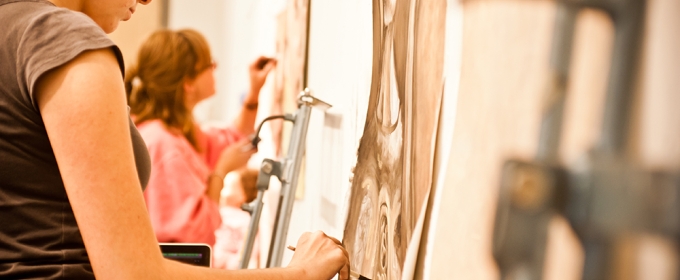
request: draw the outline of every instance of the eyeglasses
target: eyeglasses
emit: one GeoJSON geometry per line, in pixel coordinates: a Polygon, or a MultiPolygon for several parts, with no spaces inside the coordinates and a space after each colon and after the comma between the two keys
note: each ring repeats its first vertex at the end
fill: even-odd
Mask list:
{"type": "Polygon", "coordinates": [[[212,70],[216,69],[218,64],[217,63],[217,62],[213,60],[207,67],[200,68],[202,69],[197,72],[199,73],[205,71],[209,69],[213,69],[212,70]]]}

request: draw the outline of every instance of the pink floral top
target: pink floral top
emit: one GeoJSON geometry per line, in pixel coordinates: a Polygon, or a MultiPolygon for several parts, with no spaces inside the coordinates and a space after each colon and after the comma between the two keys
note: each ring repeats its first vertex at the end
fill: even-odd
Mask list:
{"type": "Polygon", "coordinates": [[[202,153],[198,153],[181,133],[171,132],[160,120],[153,120],[142,123],[137,126],[139,131],[147,145],[152,163],[150,179],[144,195],[154,231],[159,242],[205,243],[213,246],[215,242],[214,232],[221,225],[221,220],[218,205],[205,194],[207,189],[207,180],[215,165],[223,149],[245,137],[239,132],[232,128],[220,129],[214,128],[201,131],[198,140],[206,150],[202,153]]]}

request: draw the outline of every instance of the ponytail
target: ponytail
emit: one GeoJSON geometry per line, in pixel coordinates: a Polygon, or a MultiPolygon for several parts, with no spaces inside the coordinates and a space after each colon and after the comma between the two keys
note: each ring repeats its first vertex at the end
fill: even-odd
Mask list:
{"type": "Polygon", "coordinates": [[[126,72],[124,81],[126,94],[127,94],[128,102],[129,104],[131,96],[133,92],[133,85],[135,78],[138,78],[138,68],[135,66],[131,67],[129,67],[126,72]]]}

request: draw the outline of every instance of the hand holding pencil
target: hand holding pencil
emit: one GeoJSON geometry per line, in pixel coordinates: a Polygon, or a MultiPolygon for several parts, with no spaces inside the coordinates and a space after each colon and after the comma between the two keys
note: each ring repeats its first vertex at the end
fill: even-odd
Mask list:
{"type": "MultiPolygon", "coordinates": [[[[360,274],[350,269],[350,277],[357,278],[355,279],[362,280],[371,280],[371,279],[360,274]]],[[[290,245],[286,247],[292,251],[296,251],[296,247],[290,245]]]]}
{"type": "Polygon", "coordinates": [[[330,279],[337,274],[339,274],[339,279],[344,280],[350,279],[350,269],[348,252],[342,247],[342,243],[338,240],[332,237],[327,236],[321,230],[313,233],[307,232],[303,234],[298,241],[297,246],[293,247],[295,252],[288,267],[301,269],[304,273],[306,279],[330,279]]]}

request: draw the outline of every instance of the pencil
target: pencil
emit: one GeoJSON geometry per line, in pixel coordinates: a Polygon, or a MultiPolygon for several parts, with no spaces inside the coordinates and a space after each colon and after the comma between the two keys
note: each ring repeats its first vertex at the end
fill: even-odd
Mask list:
{"type": "MultiPolygon", "coordinates": [[[[371,280],[371,279],[360,274],[354,271],[350,270],[350,277],[355,278],[359,280],[371,280]]],[[[296,247],[289,245],[288,244],[287,248],[292,251],[295,251],[296,249],[296,247]]]]}

